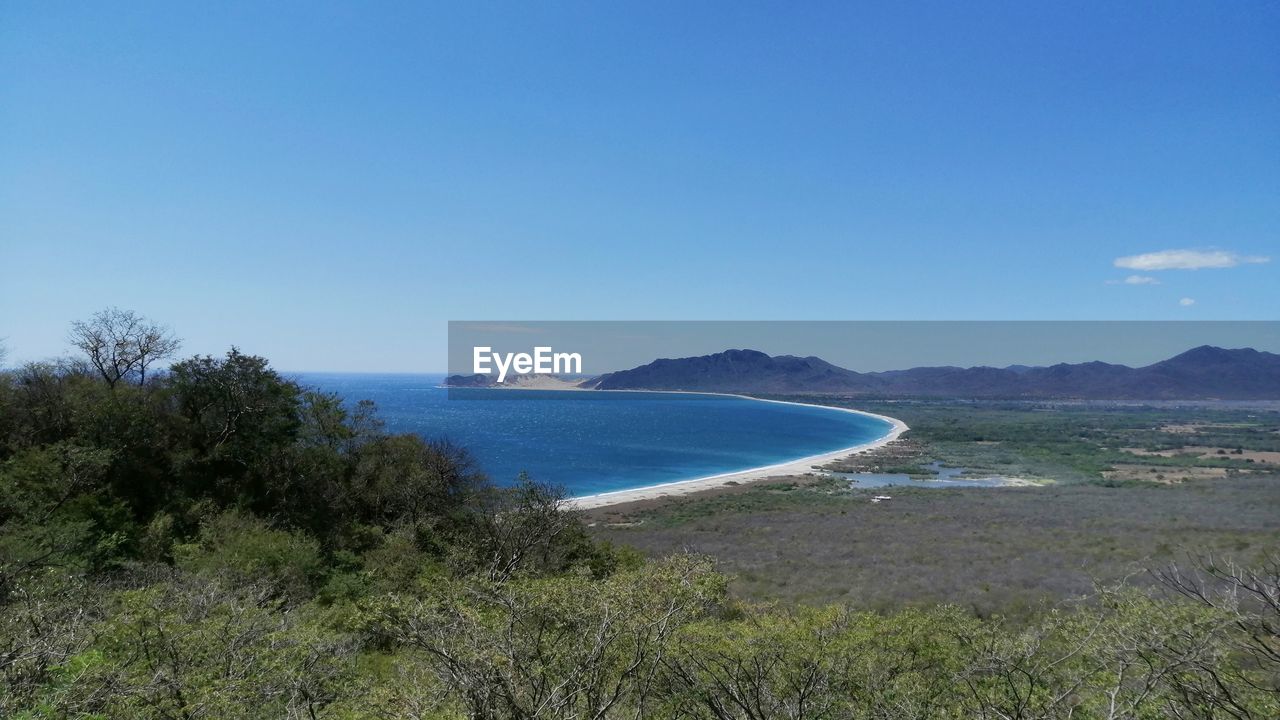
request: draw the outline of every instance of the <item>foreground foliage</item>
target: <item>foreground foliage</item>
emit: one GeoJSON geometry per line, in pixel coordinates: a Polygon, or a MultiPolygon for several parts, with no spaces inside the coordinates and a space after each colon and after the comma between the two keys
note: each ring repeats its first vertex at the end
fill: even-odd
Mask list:
{"type": "Polygon", "coordinates": [[[1087,605],[1048,612],[1032,625],[1012,626],[945,607],[877,614],[828,608],[745,606],[725,600],[723,579],[704,558],[677,556],[595,578],[584,572],[492,582],[480,576],[425,582],[410,592],[380,593],[353,603],[287,602],[270,582],[246,584],[161,568],[128,589],[52,583],[10,599],[1,629],[5,683],[0,706],[11,717],[252,718],[303,717],[382,718],[752,718],[1273,718],[1280,712],[1280,688],[1277,684],[1277,616],[1256,600],[1276,598],[1277,565],[1260,585],[1195,586],[1207,601],[1158,599],[1127,589],[1103,592],[1087,605]]]}

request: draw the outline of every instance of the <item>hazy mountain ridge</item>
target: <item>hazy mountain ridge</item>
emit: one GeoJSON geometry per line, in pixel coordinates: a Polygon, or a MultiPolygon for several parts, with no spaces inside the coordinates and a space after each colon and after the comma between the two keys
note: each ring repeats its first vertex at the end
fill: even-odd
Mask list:
{"type": "Polygon", "coordinates": [[[720,392],[783,393],[829,392],[895,396],[1011,398],[1150,399],[1216,399],[1233,400],[1280,399],[1280,355],[1247,348],[1234,350],[1202,345],[1171,358],[1139,368],[1096,361],[1076,364],[1062,363],[1046,367],[923,367],[885,372],[861,373],[836,366],[817,357],[771,356],[755,350],[730,350],[706,356],[658,360],[632,369],[605,374],[582,386],[598,389],[677,390],[720,392]]]}

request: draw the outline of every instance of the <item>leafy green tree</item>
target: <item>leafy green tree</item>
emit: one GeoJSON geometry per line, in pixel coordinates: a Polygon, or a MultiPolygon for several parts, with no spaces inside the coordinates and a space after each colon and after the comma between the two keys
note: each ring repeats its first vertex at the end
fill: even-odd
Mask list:
{"type": "Polygon", "coordinates": [[[27,450],[0,465],[0,604],[24,578],[50,568],[72,571],[99,570],[109,562],[115,549],[126,541],[131,529],[131,517],[127,510],[104,491],[101,479],[112,458],[109,450],[83,447],[64,442],[27,450]]]}
{"type": "Polygon", "coordinates": [[[276,595],[296,603],[308,599],[323,577],[325,565],[317,540],[300,532],[274,529],[264,520],[233,510],[206,519],[195,542],[177,545],[173,552],[175,564],[178,568],[211,577],[223,577],[232,582],[250,584],[272,590],[276,595]]]}
{"type": "Polygon", "coordinates": [[[86,377],[76,369],[57,363],[30,363],[2,377],[8,385],[3,409],[4,425],[7,429],[2,446],[6,454],[28,447],[71,439],[75,433],[75,410],[71,397],[73,388],[85,384],[86,377]]]}
{"type": "Polygon", "coordinates": [[[196,357],[173,365],[169,382],[177,412],[178,430],[185,446],[177,464],[187,479],[187,492],[196,497],[211,497],[224,504],[244,503],[260,511],[268,511],[281,498],[291,479],[275,476],[280,456],[289,452],[296,441],[301,424],[299,416],[301,389],[269,368],[267,360],[231,349],[224,358],[196,357]]]}
{"type": "Polygon", "coordinates": [[[350,510],[366,521],[385,525],[403,522],[413,526],[445,520],[454,511],[475,500],[485,483],[467,454],[459,448],[445,443],[429,443],[414,435],[389,435],[373,438],[361,445],[354,455],[355,465],[347,499],[350,510]]]}

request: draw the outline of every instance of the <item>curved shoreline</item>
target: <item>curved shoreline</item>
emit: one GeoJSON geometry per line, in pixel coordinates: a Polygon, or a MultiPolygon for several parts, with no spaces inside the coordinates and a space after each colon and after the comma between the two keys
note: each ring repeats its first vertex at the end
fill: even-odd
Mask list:
{"type": "Polygon", "coordinates": [[[567,503],[576,509],[592,509],[612,505],[671,496],[679,496],[736,483],[751,482],[771,477],[804,474],[812,471],[814,465],[824,464],[883,446],[895,440],[910,428],[901,420],[887,416],[849,408],[753,397],[741,394],[687,391],[630,391],[632,392],[654,392],[731,397],[764,402],[822,408],[875,418],[890,423],[890,432],[876,440],[836,450],[769,465],[629,489],[619,490],[570,498],[567,503]]]}
{"type": "Polygon", "coordinates": [[[774,477],[811,473],[814,466],[828,463],[883,446],[895,440],[910,428],[903,421],[892,417],[850,408],[756,397],[742,394],[704,391],[623,389],[598,390],[576,387],[540,387],[513,385],[505,387],[482,387],[465,389],[508,390],[523,390],[549,392],[582,392],[655,393],[729,397],[761,402],[820,408],[870,417],[889,423],[891,427],[887,434],[873,441],[778,463],[722,473],[625,489],[568,498],[566,504],[576,509],[590,509],[663,497],[684,495],[736,483],[751,482],[774,477]]]}

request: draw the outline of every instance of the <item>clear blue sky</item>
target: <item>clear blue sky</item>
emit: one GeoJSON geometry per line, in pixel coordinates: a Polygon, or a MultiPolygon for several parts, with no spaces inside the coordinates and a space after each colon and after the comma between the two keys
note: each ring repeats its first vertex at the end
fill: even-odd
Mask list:
{"type": "Polygon", "coordinates": [[[288,369],[433,370],[443,366],[447,319],[1274,319],[1280,300],[1280,9],[1277,3],[508,3],[65,3],[41,1],[0,4],[0,329],[14,361],[59,354],[69,322],[110,304],[130,308],[173,326],[191,352],[220,352],[233,342],[288,369]]]}

